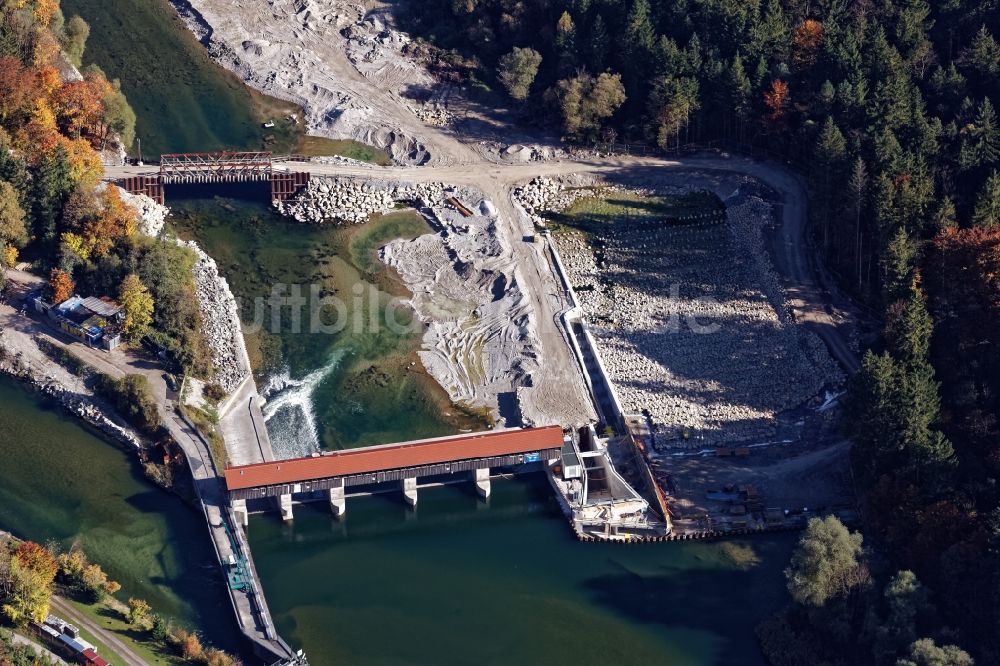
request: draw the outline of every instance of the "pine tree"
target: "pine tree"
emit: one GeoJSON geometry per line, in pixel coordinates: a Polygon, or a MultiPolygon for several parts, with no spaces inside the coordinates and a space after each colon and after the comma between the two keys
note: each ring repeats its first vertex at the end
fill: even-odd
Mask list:
{"type": "Polygon", "coordinates": [[[650,17],[650,8],[648,0],[634,0],[628,15],[624,39],[625,52],[631,57],[647,57],[652,51],[655,40],[655,36],[650,17]]]}
{"type": "Polygon", "coordinates": [[[980,29],[969,48],[964,51],[962,55],[963,61],[977,74],[984,80],[997,76],[1000,72],[1000,47],[984,24],[980,29]]]}
{"type": "Polygon", "coordinates": [[[696,79],[689,77],[665,77],[655,82],[649,98],[648,109],[647,134],[662,148],[668,148],[672,140],[679,146],[681,133],[688,125],[691,113],[700,108],[700,102],[698,97],[699,87],[696,79]]]}
{"type": "Polygon", "coordinates": [[[901,225],[892,237],[886,248],[882,262],[883,276],[883,290],[885,303],[890,304],[906,296],[913,278],[913,274],[916,258],[916,245],[901,225]]]}
{"type": "Polygon", "coordinates": [[[650,8],[648,0],[634,0],[627,16],[625,29],[622,35],[622,53],[621,69],[626,90],[631,100],[629,104],[633,112],[637,112],[645,95],[639,92],[649,80],[656,41],[654,30],[650,18],[650,8]]]}
{"type": "Polygon", "coordinates": [[[977,199],[971,222],[976,226],[986,228],[993,228],[1000,224],[1000,174],[995,169],[987,179],[977,199]]]}
{"type": "Polygon", "coordinates": [[[601,14],[597,14],[591,26],[588,48],[588,61],[592,72],[599,73],[604,71],[608,64],[608,52],[610,40],[604,20],[601,14]]]}
{"type": "Polygon", "coordinates": [[[840,130],[834,122],[832,117],[828,116],[825,121],[817,143],[816,156],[820,163],[820,167],[826,169],[841,162],[844,158],[846,153],[846,142],[840,130]]]}
{"type": "Polygon", "coordinates": [[[884,128],[896,131],[905,126],[911,118],[911,100],[914,93],[908,78],[904,73],[893,72],[876,83],[872,99],[868,106],[868,115],[870,123],[877,128],[884,128]]]}
{"type": "Polygon", "coordinates": [[[863,159],[859,156],[855,161],[848,182],[848,188],[851,198],[851,203],[854,213],[855,239],[855,260],[857,271],[857,288],[862,289],[862,256],[863,236],[861,222],[861,215],[865,205],[865,201],[868,184],[868,173],[863,159]]]}
{"type": "Polygon", "coordinates": [[[846,429],[854,444],[853,457],[857,462],[857,468],[870,482],[880,473],[884,460],[896,454],[903,447],[898,437],[897,409],[899,402],[899,385],[900,371],[892,357],[887,353],[875,354],[869,350],[864,356],[858,373],[852,378],[844,411],[846,429]]]}
{"type": "Polygon", "coordinates": [[[557,22],[555,43],[557,52],[559,56],[558,71],[561,76],[570,74],[576,69],[576,27],[571,15],[568,11],[564,11],[557,22]]]}
{"type": "Polygon", "coordinates": [[[976,116],[972,124],[962,130],[962,140],[959,155],[959,163],[963,171],[981,167],[990,168],[1000,163],[1000,129],[998,129],[996,113],[990,100],[987,96],[980,104],[977,110],[976,116]]]}
{"type": "Polygon", "coordinates": [[[71,168],[66,150],[61,144],[51,153],[44,155],[35,172],[31,190],[31,218],[33,235],[40,241],[47,250],[46,254],[53,254],[59,233],[58,224],[65,204],[74,185],[71,175],[71,168]]]}
{"type": "Polygon", "coordinates": [[[954,451],[950,442],[939,432],[932,427],[939,417],[940,409],[939,383],[934,379],[934,370],[927,361],[908,369],[903,373],[900,388],[901,399],[898,413],[900,417],[900,433],[906,449],[906,464],[917,470],[929,466],[937,466],[951,461],[954,457],[954,451]]]}
{"type": "Polygon", "coordinates": [[[898,4],[895,28],[895,42],[899,47],[907,61],[913,61],[916,56],[927,42],[926,35],[927,30],[933,25],[933,21],[929,20],[930,10],[929,3],[925,0],[908,0],[898,4]]]}
{"type": "Polygon", "coordinates": [[[935,209],[932,219],[932,225],[936,231],[940,231],[949,228],[955,227],[957,224],[956,209],[954,201],[951,197],[944,196],[940,201],[935,209]]]}
{"type": "Polygon", "coordinates": [[[836,90],[831,81],[827,78],[821,86],[819,96],[827,110],[829,110],[836,98],[836,90]]]}
{"type": "Polygon", "coordinates": [[[781,4],[780,0],[768,0],[760,20],[753,25],[750,30],[750,53],[764,59],[781,60],[787,45],[789,29],[789,23],[781,4]]]}
{"type": "Polygon", "coordinates": [[[841,174],[846,153],[846,142],[841,132],[834,122],[832,117],[828,116],[818,139],[814,155],[816,168],[814,172],[818,175],[816,186],[817,194],[817,214],[823,225],[823,242],[825,250],[829,248],[830,226],[836,205],[835,203],[839,198],[835,193],[840,190],[841,174]]]}
{"type": "Polygon", "coordinates": [[[933,329],[931,318],[926,306],[925,299],[922,289],[916,284],[911,284],[909,296],[900,323],[900,333],[895,343],[896,353],[902,362],[913,367],[929,361],[930,342],[933,329]]]}
{"type": "Polygon", "coordinates": [[[743,141],[743,128],[751,110],[752,87],[741,57],[737,52],[727,73],[727,90],[728,104],[736,115],[738,123],[737,132],[737,141],[743,141]]]}

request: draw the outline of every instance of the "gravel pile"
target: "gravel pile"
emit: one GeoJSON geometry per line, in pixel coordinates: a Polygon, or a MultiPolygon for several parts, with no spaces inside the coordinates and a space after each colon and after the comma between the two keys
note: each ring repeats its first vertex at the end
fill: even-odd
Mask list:
{"type": "Polygon", "coordinates": [[[486,158],[494,162],[523,163],[537,161],[545,161],[565,158],[568,154],[566,150],[549,146],[532,144],[528,145],[520,144],[507,144],[494,141],[483,140],[478,143],[477,150],[486,158]]]}

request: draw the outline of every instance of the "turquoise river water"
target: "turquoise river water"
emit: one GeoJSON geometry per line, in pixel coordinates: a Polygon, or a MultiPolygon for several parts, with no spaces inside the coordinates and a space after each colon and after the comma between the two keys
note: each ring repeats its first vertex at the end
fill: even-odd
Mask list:
{"type": "Polygon", "coordinates": [[[78,542],[92,560],[101,564],[113,579],[122,583],[121,599],[133,596],[147,599],[158,612],[189,626],[200,627],[215,645],[233,649],[238,645],[231,607],[218,573],[203,517],[177,498],[147,482],[133,453],[101,438],[7,377],[0,377],[0,529],[43,543],[54,540],[65,548],[78,542]]]}

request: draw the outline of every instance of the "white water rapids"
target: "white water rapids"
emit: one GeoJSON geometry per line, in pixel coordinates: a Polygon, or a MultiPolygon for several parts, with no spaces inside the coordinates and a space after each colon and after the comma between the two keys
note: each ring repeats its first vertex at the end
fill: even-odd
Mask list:
{"type": "Polygon", "coordinates": [[[315,390],[341,362],[347,353],[347,349],[338,349],[331,354],[325,365],[300,379],[292,378],[287,367],[269,379],[263,393],[266,402],[263,413],[275,455],[279,459],[308,456],[322,449],[316,420],[313,394],[315,390]]]}

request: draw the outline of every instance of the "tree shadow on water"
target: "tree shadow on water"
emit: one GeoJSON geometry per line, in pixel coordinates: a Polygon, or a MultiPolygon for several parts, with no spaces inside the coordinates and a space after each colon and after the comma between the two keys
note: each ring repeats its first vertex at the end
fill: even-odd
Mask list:
{"type": "MultiPolygon", "coordinates": [[[[627,571],[624,567],[618,572],[588,579],[582,582],[593,601],[633,623],[659,625],[666,629],[687,629],[711,634],[720,641],[713,666],[746,666],[766,663],[759,649],[754,628],[765,617],[779,608],[784,599],[780,569],[757,567],[750,571],[709,569],[680,572],[676,570],[657,575],[642,575],[627,571]]],[[[783,556],[772,552],[768,557],[776,561],[783,556]]]]}

